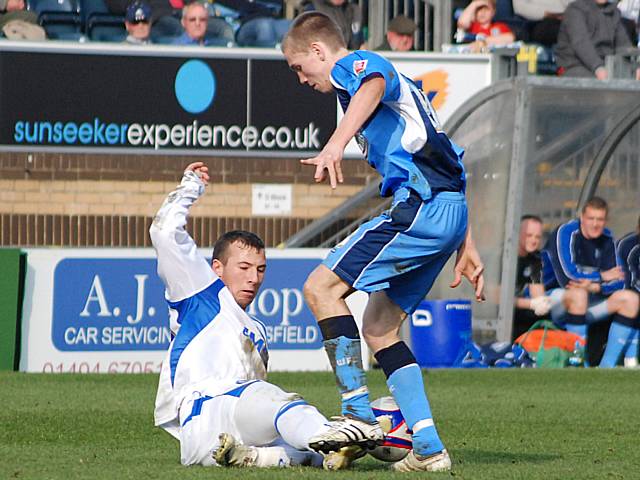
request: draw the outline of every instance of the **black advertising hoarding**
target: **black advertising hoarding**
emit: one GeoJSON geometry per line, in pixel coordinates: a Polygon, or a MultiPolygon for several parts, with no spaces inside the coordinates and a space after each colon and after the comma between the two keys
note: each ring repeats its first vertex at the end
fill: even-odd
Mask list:
{"type": "Polygon", "coordinates": [[[153,47],[147,50],[118,46],[99,51],[81,46],[75,48],[30,50],[24,46],[11,49],[0,46],[0,148],[7,150],[30,150],[121,149],[144,152],[209,153],[271,155],[295,154],[320,150],[336,127],[336,103],[333,96],[319,94],[300,84],[282,57],[274,53],[262,54],[254,50],[240,57],[241,50],[223,51],[198,48],[153,47]]]}

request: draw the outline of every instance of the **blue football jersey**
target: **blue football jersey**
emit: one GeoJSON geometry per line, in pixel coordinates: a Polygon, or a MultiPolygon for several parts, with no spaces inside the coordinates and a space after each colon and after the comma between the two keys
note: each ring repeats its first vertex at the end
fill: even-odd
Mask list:
{"type": "Polygon", "coordinates": [[[368,161],[382,176],[381,195],[390,197],[398,188],[405,187],[416,191],[424,201],[440,191],[464,192],[465,184],[464,168],[461,162],[464,150],[449,139],[442,129],[433,108],[423,93],[413,81],[399,73],[389,61],[374,52],[356,50],[338,61],[331,72],[331,80],[343,110],[347,109],[351,98],[366,80],[376,77],[385,78],[385,91],[379,107],[364,124],[356,138],[368,161]]]}
{"type": "Polygon", "coordinates": [[[640,293],[640,237],[637,232],[631,232],[620,239],[617,245],[617,250],[622,267],[625,274],[625,288],[634,290],[640,293]]]}

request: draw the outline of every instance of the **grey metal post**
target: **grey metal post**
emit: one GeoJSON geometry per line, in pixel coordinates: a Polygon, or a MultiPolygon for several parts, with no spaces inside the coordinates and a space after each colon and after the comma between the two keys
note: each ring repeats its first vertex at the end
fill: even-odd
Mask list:
{"type": "Polygon", "coordinates": [[[530,88],[527,84],[526,79],[515,81],[516,95],[515,117],[512,150],[507,197],[502,263],[500,298],[496,336],[498,341],[511,341],[514,300],[514,289],[516,276],[519,230],[519,220],[521,213],[522,196],[524,181],[524,174],[526,162],[524,157],[527,153],[530,119],[530,88]]]}
{"type": "Polygon", "coordinates": [[[369,4],[368,17],[368,42],[369,48],[375,48],[383,42],[387,26],[387,18],[388,0],[372,0],[369,4]]]}

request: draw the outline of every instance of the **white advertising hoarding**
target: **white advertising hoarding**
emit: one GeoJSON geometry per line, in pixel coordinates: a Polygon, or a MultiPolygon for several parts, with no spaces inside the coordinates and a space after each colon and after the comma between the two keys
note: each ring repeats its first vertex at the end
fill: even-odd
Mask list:
{"type": "MultiPolygon", "coordinates": [[[[171,338],[163,285],[156,273],[155,252],[151,249],[26,249],[27,264],[20,367],[20,371],[54,373],[150,373],[159,371],[171,338]]],[[[307,276],[326,254],[326,250],[285,250],[267,249],[268,267],[265,280],[258,296],[247,311],[261,320],[267,326],[271,371],[329,370],[330,366],[323,348],[321,335],[316,323],[302,297],[302,287],[307,276]]],[[[348,301],[359,323],[367,296],[360,293],[351,296],[348,301]]],[[[369,357],[364,351],[365,363],[369,357]]]]}

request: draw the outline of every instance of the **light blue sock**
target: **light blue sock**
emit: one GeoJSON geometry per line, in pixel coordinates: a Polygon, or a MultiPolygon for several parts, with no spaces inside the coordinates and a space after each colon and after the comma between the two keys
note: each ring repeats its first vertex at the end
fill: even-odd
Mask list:
{"type": "Polygon", "coordinates": [[[611,368],[615,367],[623,351],[626,350],[631,341],[635,335],[635,329],[617,322],[612,322],[608,336],[607,345],[603,356],[599,366],[601,368],[611,368]]]}
{"type": "Polygon", "coordinates": [[[585,340],[585,343],[583,359],[583,367],[590,367],[587,353],[587,347],[586,343],[587,339],[588,326],[585,324],[565,324],[564,327],[568,332],[573,333],[579,336],[585,340]]]}
{"type": "Polygon", "coordinates": [[[586,324],[565,324],[564,326],[567,331],[575,334],[578,335],[586,340],[587,338],[587,328],[588,328],[586,324]]]}
{"type": "Polygon", "coordinates": [[[636,328],[632,334],[625,352],[625,360],[628,359],[634,362],[632,363],[637,363],[638,359],[639,352],[640,334],[640,329],[636,328]]]}
{"type": "Polygon", "coordinates": [[[415,453],[426,456],[440,452],[445,448],[439,437],[433,421],[430,406],[425,392],[421,370],[417,364],[411,364],[394,371],[387,380],[387,384],[409,427],[413,431],[412,440],[415,453]]]}
{"type": "Polygon", "coordinates": [[[370,405],[368,389],[366,385],[366,376],[362,365],[361,346],[360,339],[354,339],[341,336],[323,342],[336,377],[336,382],[342,398],[342,415],[354,417],[369,423],[376,423],[377,421],[370,405]]]}

